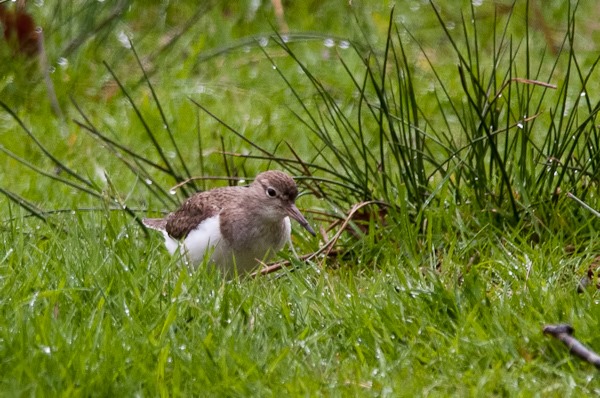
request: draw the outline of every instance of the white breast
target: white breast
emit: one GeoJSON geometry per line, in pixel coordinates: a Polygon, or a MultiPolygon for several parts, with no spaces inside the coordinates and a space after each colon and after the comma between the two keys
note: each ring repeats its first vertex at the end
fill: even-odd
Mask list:
{"type": "Polygon", "coordinates": [[[217,216],[208,218],[198,225],[198,227],[190,232],[184,241],[185,249],[191,262],[196,265],[203,261],[206,251],[219,243],[222,238],[220,231],[220,220],[218,214],[217,216]]]}
{"type": "Polygon", "coordinates": [[[169,252],[173,255],[178,248],[182,251],[182,255],[187,256],[189,260],[193,265],[197,265],[203,261],[206,251],[219,243],[222,238],[220,231],[220,226],[219,215],[206,219],[187,235],[182,244],[178,241],[170,237],[166,231],[162,232],[165,238],[165,244],[169,252]]]}
{"type": "Polygon", "coordinates": [[[287,242],[291,243],[291,222],[289,217],[285,217],[284,222],[284,232],[282,238],[282,240],[276,248],[277,251],[281,250],[285,245],[287,242]]]}

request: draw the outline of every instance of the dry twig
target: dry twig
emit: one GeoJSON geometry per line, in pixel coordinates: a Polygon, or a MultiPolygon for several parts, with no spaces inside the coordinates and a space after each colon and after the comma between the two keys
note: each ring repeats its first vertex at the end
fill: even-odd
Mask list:
{"type": "Polygon", "coordinates": [[[584,346],[583,344],[573,337],[574,331],[573,327],[567,324],[560,324],[558,325],[546,325],[543,329],[543,333],[556,338],[563,342],[569,349],[570,353],[592,364],[597,368],[600,369],[600,356],[593,351],[584,346]]]}
{"type": "Polygon", "coordinates": [[[597,211],[590,206],[582,200],[570,192],[567,192],[567,196],[589,211],[594,215],[597,217],[600,217],[600,212],[597,211]]]}

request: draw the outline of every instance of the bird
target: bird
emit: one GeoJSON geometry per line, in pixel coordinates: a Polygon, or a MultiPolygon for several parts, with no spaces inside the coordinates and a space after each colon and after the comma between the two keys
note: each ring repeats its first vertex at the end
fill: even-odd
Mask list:
{"type": "Polygon", "coordinates": [[[196,267],[203,262],[206,256],[225,275],[246,274],[254,270],[263,262],[267,261],[291,240],[291,225],[290,218],[295,220],[311,234],[317,235],[295,204],[298,193],[297,185],[289,175],[281,171],[272,170],[259,173],[250,185],[218,188],[197,193],[188,198],[177,210],[162,218],[144,218],[142,221],[145,226],[163,233],[167,250],[173,255],[179,249],[186,261],[196,267]]]}

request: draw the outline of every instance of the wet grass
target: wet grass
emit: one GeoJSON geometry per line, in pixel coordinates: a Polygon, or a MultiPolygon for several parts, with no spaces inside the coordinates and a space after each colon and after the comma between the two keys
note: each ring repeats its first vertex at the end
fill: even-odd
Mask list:
{"type": "Polygon", "coordinates": [[[592,285],[579,294],[576,288],[598,254],[598,220],[565,193],[571,192],[598,209],[597,53],[583,37],[592,37],[594,4],[568,5],[553,1],[542,9],[533,2],[512,7],[497,4],[447,9],[434,4],[350,5],[316,2],[284,9],[290,33],[283,32],[270,6],[207,4],[156,5],[141,10],[135,3],[51,5],[30,12],[43,25],[52,78],[63,117],[54,114],[38,66],[23,58],[0,66],[5,77],[0,82],[0,174],[2,234],[0,252],[0,388],[12,395],[210,395],[239,396],[304,395],[375,396],[455,395],[594,396],[600,389],[592,366],[570,357],[566,348],[541,334],[544,323],[570,322],[583,343],[600,350],[598,293],[592,285]],[[295,227],[293,242],[299,254],[314,252],[329,243],[332,250],[305,263],[284,252],[293,266],[263,277],[228,282],[212,271],[189,272],[163,250],[161,237],[147,232],[138,222],[140,216],[173,210],[179,201],[196,190],[225,185],[231,180],[196,179],[172,192],[170,188],[192,177],[251,177],[268,168],[284,169],[296,176],[303,192],[297,204],[322,233],[314,240],[295,227]]]}

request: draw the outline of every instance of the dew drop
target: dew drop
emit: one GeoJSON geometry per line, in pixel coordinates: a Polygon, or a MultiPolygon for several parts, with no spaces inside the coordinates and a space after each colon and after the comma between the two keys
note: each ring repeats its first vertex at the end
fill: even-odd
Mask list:
{"type": "Polygon", "coordinates": [[[268,45],[269,39],[266,37],[263,37],[259,38],[258,42],[261,47],[266,47],[268,45]]]}
{"type": "Polygon", "coordinates": [[[35,292],[31,300],[30,301],[29,305],[31,309],[33,307],[37,299],[37,297],[39,292],[35,292]]]}
{"type": "Polygon", "coordinates": [[[331,48],[331,47],[335,46],[335,42],[334,40],[330,38],[326,38],[323,43],[325,47],[331,48]]]}
{"type": "Polygon", "coordinates": [[[122,46],[128,49],[132,48],[131,47],[131,43],[130,45],[129,39],[127,35],[124,31],[121,31],[117,33],[117,39],[122,46]]]}
{"type": "Polygon", "coordinates": [[[338,47],[341,49],[348,49],[350,46],[350,42],[346,40],[343,40],[339,42],[338,47]]]}

